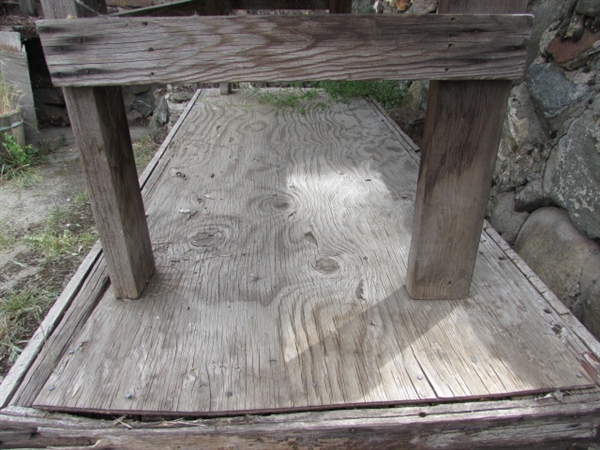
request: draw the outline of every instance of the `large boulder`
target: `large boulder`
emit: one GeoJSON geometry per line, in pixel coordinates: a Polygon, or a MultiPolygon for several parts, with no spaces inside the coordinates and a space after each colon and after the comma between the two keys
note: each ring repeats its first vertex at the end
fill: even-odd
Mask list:
{"type": "Polygon", "coordinates": [[[600,245],[581,234],[571,221],[565,211],[554,207],[545,207],[537,210],[529,216],[521,228],[515,243],[515,250],[535,272],[596,337],[600,338],[600,245]]]}
{"type": "Polygon", "coordinates": [[[600,238],[600,131],[598,123],[598,114],[590,108],[573,121],[566,134],[559,141],[551,153],[546,166],[543,184],[546,196],[555,204],[567,210],[571,219],[576,226],[591,238],[600,238]]]}

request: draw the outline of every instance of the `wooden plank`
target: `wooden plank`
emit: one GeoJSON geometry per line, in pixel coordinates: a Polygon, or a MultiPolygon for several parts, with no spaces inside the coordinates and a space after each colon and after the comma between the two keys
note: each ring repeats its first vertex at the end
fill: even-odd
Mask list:
{"type": "Polygon", "coordinates": [[[37,8],[37,4],[35,0],[19,0],[19,5],[21,14],[31,16],[37,16],[38,14],[37,8]]]}
{"type": "MultiPolygon", "coordinates": [[[[115,295],[120,298],[138,298],[154,271],[154,262],[137,175],[121,90],[117,87],[99,88],[67,89],[63,90],[76,143],[81,153],[88,191],[115,295]]],[[[77,1],[76,8],[72,0],[59,0],[43,4],[46,17],[55,18],[74,13],[79,17],[85,17],[90,7],[99,13],[107,11],[104,0],[90,0],[86,3],[77,1]]]]}
{"type": "Polygon", "coordinates": [[[98,242],[86,257],[59,297],[58,297],[31,339],[29,341],[26,348],[21,353],[0,385],[0,408],[5,407],[17,389],[36,358],[62,319],[65,312],[79,293],[81,288],[94,265],[97,261],[101,252],[101,248],[98,242]]]}
{"type": "Polygon", "coordinates": [[[45,18],[66,18],[89,17],[95,17],[102,14],[106,14],[107,10],[105,0],[40,0],[45,18]]]}
{"type": "MultiPolygon", "coordinates": [[[[100,262],[101,248],[98,242],[92,249],[80,266],[77,272],[67,285],[22,353],[0,386],[0,408],[5,406],[17,389],[21,391],[13,404],[30,405],[49,376],[53,366],[69,339],[81,324],[81,319],[71,319],[73,311],[66,312],[70,307],[75,311],[81,310],[82,317],[87,317],[95,306],[97,298],[100,293],[97,289],[100,285],[92,279],[99,276],[105,281],[106,269],[98,270],[100,262]],[[67,339],[58,344],[53,340],[46,346],[47,341],[58,338],[54,336],[55,329],[59,329],[60,339],[67,339]],[[40,353],[38,364],[33,365],[40,353]],[[29,378],[25,380],[25,375],[29,370],[29,378]]],[[[163,164],[170,159],[163,156],[171,144],[180,126],[200,94],[199,90],[190,101],[188,105],[140,177],[140,186],[152,193],[152,186],[148,185],[148,181],[153,172],[160,169],[160,160],[163,164]]]]}
{"type": "Polygon", "coordinates": [[[466,448],[486,448],[518,450],[562,450],[566,448],[587,448],[586,444],[594,444],[600,437],[599,393],[577,394],[556,399],[552,397],[488,402],[477,402],[411,407],[349,410],[256,416],[229,417],[221,419],[162,421],[158,423],[123,422],[93,420],[39,412],[31,409],[10,409],[0,412],[1,438],[6,447],[55,446],[134,450],[138,449],[184,447],[210,449],[228,448],[232,446],[273,450],[289,446],[298,449],[394,449],[405,448],[462,450],[466,448]]]}
{"type": "Polygon", "coordinates": [[[90,199],[115,295],[119,298],[138,299],[154,271],[154,262],[137,175],[121,91],[117,86],[111,88],[64,88],[64,94],[77,146],[80,150],[90,199]]]}
{"type": "Polygon", "coordinates": [[[0,72],[6,81],[14,85],[21,91],[22,95],[20,100],[25,128],[25,133],[26,143],[35,146],[39,146],[39,133],[37,127],[37,121],[29,72],[26,53],[25,49],[21,42],[20,33],[0,31],[0,58],[2,62],[0,65],[0,72]]]}
{"type": "Polygon", "coordinates": [[[82,21],[39,21],[38,27],[54,84],[65,86],[85,86],[202,81],[209,82],[260,80],[264,81],[338,79],[501,79],[520,78],[523,72],[527,44],[533,17],[525,15],[468,16],[430,15],[351,15],[342,17],[337,15],[297,16],[247,16],[225,17],[98,19],[82,21]]]}
{"type": "Polygon", "coordinates": [[[141,302],[115,302],[106,295],[74,342],[87,342],[86,352],[63,356],[50,379],[34,403],[38,407],[64,410],[109,411],[114,413],[198,415],[423,402],[504,396],[595,385],[583,365],[585,357],[553,331],[562,317],[544,312],[537,292],[491,240],[483,242],[471,297],[464,301],[443,302],[411,301],[403,288],[417,168],[415,160],[387,128],[385,120],[365,101],[329,105],[324,111],[319,100],[305,107],[305,114],[261,104],[247,91],[224,97],[211,90],[190,113],[169,153],[170,159],[159,165],[153,188],[145,194],[157,261],[158,271],[141,302]],[[110,352],[111,360],[95,357],[110,352]]]}
{"type": "MultiPolygon", "coordinates": [[[[407,288],[411,297],[419,299],[453,299],[466,297],[469,292],[486,207],[511,84],[507,81],[467,81],[461,82],[433,82],[430,87],[416,203],[407,279],[407,288]]],[[[441,11],[456,13],[506,12],[509,6],[512,13],[526,12],[527,0],[513,1],[460,0],[448,5],[441,1],[441,11]]],[[[442,14],[446,17],[455,17],[451,14],[442,14]]]]}
{"type": "MultiPolygon", "coordinates": [[[[11,405],[30,406],[33,401],[45,384],[53,369],[65,352],[71,351],[66,347],[77,334],[97,305],[102,295],[110,286],[104,258],[100,256],[91,269],[77,295],[77,299],[67,311],[53,333],[49,336],[40,354],[33,363],[10,402],[11,405]]],[[[86,343],[82,343],[73,347],[72,351],[82,351],[86,343]]]]}

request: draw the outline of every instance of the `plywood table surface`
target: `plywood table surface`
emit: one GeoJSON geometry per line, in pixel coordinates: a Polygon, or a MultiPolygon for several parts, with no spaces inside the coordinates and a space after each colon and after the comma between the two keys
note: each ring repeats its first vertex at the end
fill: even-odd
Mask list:
{"type": "Polygon", "coordinates": [[[262,102],[249,90],[222,97],[215,91],[206,91],[199,97],[145,186],[144,197],[157,269],[141,300],[115,300],[110,285],[84,326],[62,350],[62,358],[35,400],[34,406],[53,410],[151,414],[209,415],[492,398],[597,385],[582,368],[582,355],[560,336],[560,317],[550,312],[542,296],[493,240],[483,232],[470,296],[465,300],[417,301],[407,297],[405,282],[418,164],[411,146],[367,99],[338,104],[323,96],[296,108],[278,108],[262,102]]]}

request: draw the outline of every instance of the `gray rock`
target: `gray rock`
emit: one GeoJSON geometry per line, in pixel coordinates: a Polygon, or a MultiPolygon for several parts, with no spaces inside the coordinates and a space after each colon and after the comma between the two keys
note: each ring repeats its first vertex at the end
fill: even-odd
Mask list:
{"type": "Polygon", "coordinates": [[[600,1],[596,0],[579,0],[576,7],[576,12],[583,15],[590,17],[594,17],[600,15],[600,1]]]}
{"type": "Polygon", "coordinates": [[[552,207],[546,207],[537,210],[529,216],[523,225],[515,243],[515,250],[535,272],[596,337],[600,337],[600,246],[595,242],[582,235],[572,223],[565,211],[552,207]]]}
{"type": "Polygon", "coordinates": [[[548,156],[549,150],[545,145],[546,138],[536,114],[525,84],[525,82],[512,89],[505,120],[494,173],[494,192],[503,192],[516,189],[533,180],[542,178],[545,162],[548,156]]]}
{"type": "Polygon", "coordinates": [[[544,206],[551,206],[551,201],[546,196],[543,190],[543,184],[541,179],[532,181],[517,191],[514,200],[514,209],[519,212],[531,212],[544,206]]]}
{"type": "Polygon", "coordinates": [[[154,96],[150,91],[146,92],[136,96],[132,104],[132,108],[140,113],[143,117],[147,117],[151,115],[156,107],[156,104],[154,96]]]}
{"type": "Polygon", "coordinates": [[[573,121],[566,134],[559,141],[557,146],[552,150],[546,166],[544,177],[544,187],[545,195],[555,203],[568,211],[571,219],[577,226],[582,231],[592,238],[600,238],[600,130],[598,126],[597,117],[593,110],[587,110],[579,117],[573,121]]]}
{"type": "Polygon", "coordinates": [[[570,81],[556,64],[551,63],[531,65],[527,71],[526,83],[536,108],[546,120],[547,119],[551,125],[553,119],[566,112],[574,105],[579,105],[587,92],[585,88],[570,81]]]}
{"type": "Polygon", "coordinates": [[[491,209],[489,217],[489,221],[494,228],[500,233],[505,240],[512,244],[515,240],[522,226],[529,214],[526,212],[519,212],[515,211],[514,192],[506,192],[497,196],[492,203],[491,209]]]}
{"type": "Polygon", "coordinates": [[[150,122],[149,129],[149,133],[153,140],[157,143],[162,143],[168,134],[167,125],[169,121],[169,110],[168,103],[165,97],[162,97],[154,113],[150,122]]]}
{"type": "Polygon", "coordinates": [[[193,96],[193,92],[184,91],[180,91],[178,92],[174,92],[170,94],[170,96],[169,100],[176,103],[182,103],[190,101],[193,96]]]}

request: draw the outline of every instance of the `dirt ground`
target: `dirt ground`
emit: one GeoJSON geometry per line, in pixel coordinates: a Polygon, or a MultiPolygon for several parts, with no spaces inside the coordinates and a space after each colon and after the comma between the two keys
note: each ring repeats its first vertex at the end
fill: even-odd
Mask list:
{"type": "MultiPolygon", "coordinates": [[[[70,128],[50,128],[42,130],[41,143],[45,155],[41,163],[35,166],[25,177],[0,182],[0,382],[35,330],[48,309],[62,290],[97,238],[93,218],[78,154],[70,128]]],[[[148,133],[146,127],[132,127],[130,131],[134,143],[143,140],[148,133]]]]}

